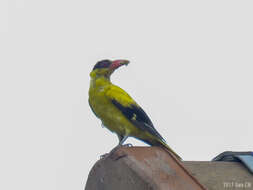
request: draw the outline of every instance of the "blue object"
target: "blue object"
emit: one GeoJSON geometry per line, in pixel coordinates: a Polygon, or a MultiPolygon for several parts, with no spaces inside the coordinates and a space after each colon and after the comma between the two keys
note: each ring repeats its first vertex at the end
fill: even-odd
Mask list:
{"type": "Polygon", "coordinates": [[[214,161],[222,161],[237,162],[241,162],[253,175],[253,152],[237,152],[227,151],[220,154],[213,159],[211,160],[214,161]]]}
{"type": "Polygon", "coordinates": [[[240,160],[241,160],[242,163],[249,169],[252,174],[253,174],[253,155],[236,155],[238,156],[234,156],[236,157],[240,160]]]}

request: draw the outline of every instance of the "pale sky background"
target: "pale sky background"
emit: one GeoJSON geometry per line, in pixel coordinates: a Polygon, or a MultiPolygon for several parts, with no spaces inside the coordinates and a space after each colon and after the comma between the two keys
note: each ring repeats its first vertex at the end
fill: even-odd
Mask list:
{"type": "MultiPolygon", "coordinates": [[[[101,127],[101,123],[93,114],[88,105],[89,73],[96,62],[102,59],[127,59],[131,61],[128,67],[121,67],[112,77],[112,81],[124,89],[141,105],[151,118],[156,128],[174,150],[186,160],[210,160],[218,154],[226,150],[241,151],[252,151],[253,117],[253,91],[252,87],[253,77],[253,1],[185,1],[109,0],[105,1],[91,0],[45,0],[41,1],[27,0],[0,0],[0,9],[0,146],[1,153],[0,160],[0,189],[9,190],[18,189],[35,190],[83,190],[89,171],[101,155],[111,150],[118,142],[116,135],[101,127]]],[[[130,138],[127,142],[136,145],[147,145],[130,138]]]]}

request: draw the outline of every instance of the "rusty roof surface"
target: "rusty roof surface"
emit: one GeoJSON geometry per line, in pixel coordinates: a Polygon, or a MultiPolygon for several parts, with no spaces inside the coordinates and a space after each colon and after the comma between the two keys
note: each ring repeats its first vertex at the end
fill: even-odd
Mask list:
{"type": "Polygon", "coordinates": [[[243,164],[236,162],[231,162],[189,161],[179,161],[170,153],[158,147],[122,147],[113,154],[97,161],[97,162],[91,170],[87,181],[85,190],[167,190],[202,190],[206,189],[211,190],[253,190],[253,176],[243,164]]]}
{"type": "Polygon", "coordinates": [[[97,189],[110,190],[118,189],[123,190],[127,189],[136,190],[171,190],[203,190],[205,189],[191,173],[186,170],[181,161],[179,161],[171,154],[158,147],[123,147],[119,149],[112,155],[98,161],[90,172],[86,185],[86,190],[99,190],[97,189]]]}

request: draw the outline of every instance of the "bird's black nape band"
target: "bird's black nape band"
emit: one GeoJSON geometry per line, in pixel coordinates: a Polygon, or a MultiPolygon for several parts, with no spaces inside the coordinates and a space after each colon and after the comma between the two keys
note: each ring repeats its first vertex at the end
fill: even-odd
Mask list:
{"type": "Polygon", "coordinates": [[[95,66],[94,65],[93,70],[101,68],[107,68],[111,65],[111,61],[109,60],[104,60],[97,62],[95,66]]]}

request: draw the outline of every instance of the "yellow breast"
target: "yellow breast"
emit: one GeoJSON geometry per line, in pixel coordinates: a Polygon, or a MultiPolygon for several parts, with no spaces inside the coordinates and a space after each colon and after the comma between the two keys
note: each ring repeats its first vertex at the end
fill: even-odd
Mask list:
{"type": "Polygon", "coordinates": [[[111,102],[111,100],[106,97],[107,90],[109,89],[111,84],[109,82],[101,80],[96,80],[95,82],[93,81],[90,86],[89,93],[89,103],[92,109],[98,118],[102,121],[103,125],[113,132],[115,132],[119,134],[125,134],[125,130],[130,123],[122,114],[111,102]]]}

